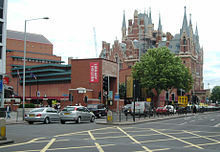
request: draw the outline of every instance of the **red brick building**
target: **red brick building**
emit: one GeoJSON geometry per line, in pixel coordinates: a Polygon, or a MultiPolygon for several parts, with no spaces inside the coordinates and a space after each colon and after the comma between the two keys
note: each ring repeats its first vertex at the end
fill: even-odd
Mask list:
{"type": "MultiPolygon", "coordinates": [[[[117,101],[113,100],[115,99],[115,95],[117,92],[117,81],[118,67],[117,63],[107,60],[99,58],[95,58],[97,59],[72,59],[71,62],[72,69],[71,78],[71,87],[70,92],[73,96],[73,103],[85,105],[93,103],[102,103],[109,107],[111,109],[116,109],[117,107],[117,101]],[[105,85],[103,82],[105,78],[108,82],[107,85],[107,89],[105,90],[103,85],[105,85]],[[87,102],[86,104],[85,97],[86,95],[87,97],[87,102]]],[[[120,107],[125,103],[120,101],[119,105],[120,107]]]]}
{"type": "MultiPolygon", "coordinates": [[[[26,101],[35,103],[39,104],[40,103],[48,104],[52,105],[52,100],[63,101],[68,101],[68,96],[69,90],[71,83],[71,65],[63,65],[60,56],[53,55],[53,46],[51,42],[42,35],[30,33],[27,33],[26,62],[26,78],[25,80],[26,84],[25,89],[26,101]]],[[[24,43],[24,33],[22,32],[7,30],[6,60],[6,73],[10,80],[8,85],[13,87],[15,97],[22,98],[23,92],[23,79],[24,43]]]]}
{"type": "MultiPolygon", "coordinates": [[[[103,59],[73,59],[69,58],[68,65],[62,64],[61,57],[57,56],[53,54],[53,44],[42,35],[37,34],[27,33],[27,46],[25,74],[25,101],[28,103],[41,104],[53,106],[57,102],[61,103],[61,108],[67,105],[72,105],[79,104],[86,105],[90,103],[102,103],[112,109],[116,109],[117,105],[114,99],[115,95],[117,92],[117,81],[118,67],[117,63],[103,59]],[[108,81],[107,88],[104,89],[103,83],[104,79],[108,81]],[[87,98],[87,103],[85,100],[85,95],[87,98]],[[69,100],[70,94],[72,98],[69,100]]],[[[7,48],[6,73],[10,80],[8,86],[13,87],[13,96],[18,99],[18,98],[23,99],[23,85],[24,43],[23,39],[24,37],[24,33],[15,31],[7,30],[7,48]]],[[[14,105],[19,105],[18,100],[13,100],[12,95],[10,96],[11,103],[7,97],[6,104],[11,104],[13,109],[15,110],[14,105]]],[[[120,107],[125,102],[119,102],[120,107]]]]}
{"type": "MultiPolygon", "coordinates": [[[[199,40],[197,25],[194,34],[192,25],[191,14],[190,15],[189,25],[188,22],[186,12],[186,7],[184,7],[184,16],[182,26],[179,33],[174,36],[170,32],[164,33],[162,29],[161,19],[159,15],[159,22],[158,27],[155,31],[152,21],[151,14],[151,10],[147,13],[139,13],[135,9],[133,20],[131,19],[128,20],[128,28],[126,25],[125,12],[123,16],[122,27],[122,37],[121,44],[117,39],[114,43],[111,48],[109,43],[103,41],[102,50],[100,57],[106,59],[111,60],[116,62],[120,60],[120,83],[126,82],[126,77],[131,75],[131,67],[139,60],[141,55],[151,48],[166,46],[174,53],[182,59],[183,63],[189,68],[194,80],[193,88],[188,94],[190,98],[192,94],[193,95],[197,95],[202,103],[205,101],[205,97],[203,81],[203,48],[200,47],[199,40]]],[[[160,105],[164,105],[166,102],[164,101],[171,101],[173,97],[176,103],[178,99],[177,90],[175,90],[170,94],[164,90],[160,95],[160,105]]]]}

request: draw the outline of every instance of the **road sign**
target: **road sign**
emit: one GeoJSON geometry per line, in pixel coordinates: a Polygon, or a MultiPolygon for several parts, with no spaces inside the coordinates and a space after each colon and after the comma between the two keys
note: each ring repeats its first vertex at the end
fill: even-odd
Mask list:
{"type": "Polygon", "coordinates": [[[147,102],[151,102],[151,98],[147,98],[146,100],[147,102]]]}
{"type": "Polygon", "coordinates": [[[120,96],[119,98],[119,94],[115,94],[114,100],[119,100],[120,96]]]}
{"type": "Polygon", "coordinates": [[[0,82],[0,92],[2,92],[3,84],[1,79],[0,82]]]}
{"type": "Polygon", "coordinates": [[[188,97],[186,96],[178,96],[178,104],[182,105],[186,105],[187,107],[188,101],[188,97]]]}
{"type": "Polygon", "coordinates": [[[40,97],[40,91],[37,91],[37,97],[40,97]]]}

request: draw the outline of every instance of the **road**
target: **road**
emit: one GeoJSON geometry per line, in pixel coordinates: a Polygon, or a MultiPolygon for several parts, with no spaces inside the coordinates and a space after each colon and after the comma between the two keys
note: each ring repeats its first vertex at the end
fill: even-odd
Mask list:
{"type": "Polygon", "coordinates": [[[15,140],[16,143],[9,145],[4,145],[0,147],[0,152],[19,152],[23,151],[28,152],[32,152],[36,151],[41,152],[49,151],[56,152],[130,152],[154,152],[158,151],[169,152],[219,152],[220,146],[220,112],[212,112],[214,113],[197,114],[193,116],[154,122],[131,125],[116,126],[110,125],[100,125],[93,123],[80,123],[82,124],[69,123],[64,125],[56,123],[47,125],[39,123],[32,125],[24,124],[7,126],[7,137],[15,140]]]}

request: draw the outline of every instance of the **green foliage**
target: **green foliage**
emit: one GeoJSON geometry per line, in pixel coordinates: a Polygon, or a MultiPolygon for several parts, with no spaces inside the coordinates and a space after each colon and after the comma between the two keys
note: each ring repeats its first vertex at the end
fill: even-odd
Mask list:
{"type": "MultiPolygon", "coordinates": [[[[35,108],[35,105],[32,103],[28,104],[25,104],[25,108],[35,108]]],[[[23,108],[23,104],[21,104],[20,103],[19,108],[23,108]]]]}
{"type": "Polygon", "coordinates": [[[219,101],[220,101],[220,86],[215,86],[212,91],[210,99],[214,102],[219,101]]]}
{"type": "Polygon", "coordinates": [[[182,63],[181,59],[174,54],[170,52],[170,51],[167,47],[163,47],[161,48],[149,49],[141,58],[140,62],[137,62],[132,68],[132,74],[135,79],[140,80],[142,86],[148,89],[149,90],[154,89],[156,90],[158,96],[160,94],[162,90],[167,90],[175,88],[180,88],[185,90],[188,91],[192,88],[192,76],[188,69],[182,63]]]}

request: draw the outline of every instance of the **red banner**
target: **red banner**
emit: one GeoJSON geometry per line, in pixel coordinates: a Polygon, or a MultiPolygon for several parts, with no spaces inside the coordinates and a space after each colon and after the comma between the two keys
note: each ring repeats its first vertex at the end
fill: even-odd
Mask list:
{"type": "Polygon", "coordinates": [[[9,84],[9,77],[4,77],[3,82],[3,84],[9,84]]]}
{"type": "Polygon", "coordinates": [[[99,62],[91,62],[90,65],[90,83],[98,83],[99,81],[99,62]]]}

